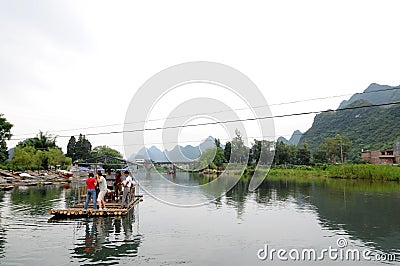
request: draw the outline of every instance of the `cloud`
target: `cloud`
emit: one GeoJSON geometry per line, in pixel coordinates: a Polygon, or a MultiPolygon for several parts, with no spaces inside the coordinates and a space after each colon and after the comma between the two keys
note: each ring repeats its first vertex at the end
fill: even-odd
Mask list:
{"type": "Polygon", "coordinates": [[[16,96],[23,97],[22,91],[36,89],[42,90],[46,89],[46,80],[41,76],[40,68],[44,65],[62,64],[62,59],[68,59],[71,53],[84,53],[90,48],[91,44],[90,36],[83,25],[70,7],[63,2],[59,1],[0,1],[0,89],[3,94],[3,99],[11,99],[16,96]]]}
{"type": "Polygon", "coordinates": [[[35,42],[42,37],[55,43],[58,45],[74,49],[87,49],[89,41],[88,32],[84,30],[83,23],[80,22],[78,16],[75,16],[73,11],[70,6],[61,1],[52,1],[48,0],[42,1],[37,1],[22,0],[18,1],[0,1],[0,15],[2,22],[0,27],[2,34],[2,41],[15,42],[19,43],[24,42],[27,47],[31,46],[35,42]]]}

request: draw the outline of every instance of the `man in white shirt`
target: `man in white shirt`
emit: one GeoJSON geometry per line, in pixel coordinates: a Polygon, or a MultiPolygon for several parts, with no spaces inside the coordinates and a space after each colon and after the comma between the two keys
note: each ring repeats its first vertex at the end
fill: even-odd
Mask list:
{"type": "Polygon", "coordinates": [[[129,206],[130,199],[129,195],[130,193],[131,187],[135,185],[133,180],[131,176],[130,175],[129,171],[126,170],[124,173],[125,177],[126,177],[124,181],[122,182],[123,186],[123,195],[122,199],[121,208],[128,208],[129,206]]]}
{"type": "Polygon", "coordinates": [[[105,209],[105,203],[104,198],[107,192],[107,185],[106,180],[100,171],[97,175],[97,182],[99,183],[99,187],[100,191],[97,199],[100,210],[105,209]]]}

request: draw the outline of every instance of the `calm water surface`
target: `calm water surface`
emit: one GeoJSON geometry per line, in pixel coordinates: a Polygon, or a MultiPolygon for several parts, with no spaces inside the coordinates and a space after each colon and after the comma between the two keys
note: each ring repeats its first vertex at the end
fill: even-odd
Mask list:
{"type": "MultiPolygon", "coordinates": [[[[395,262],[384,262],[388,264],[400,264],[400,185],[396,183],[376,183],[334,180],[280,180],[266,180],[255,193],[247,192],[248,180],[242,180],[223,197],[207,205],[193,208],[182,208],[166,205],[145,194],[144,199],[128,216],[120,218],[88,218],[52,221],[47,209],[68,207],[76,202],[78,184],[73,184],[69,187],[57,186],[22,188],[7,192],[0,192],[0,265],[80,265],[103,264],[158,265],[253,265],[282,264],[278,259],[261,261],[257,257],[257,251],[267,245],[271,248],[288,250],[310,248],[320,250],[331,246],[337,248],[336,242],[339,237],[344,237],[348,242],[347,248],[368,249],[375,253],[397,255],[395,262]]],[[[160,186],[152,176],[142,175],[139,182],[152,187],[152,192],[165,197],[206,197],[201,189],[187,196],[176,186],[160,186]]],[[[184,182],[189,185],[197,185],[209,181],[208,177],[179,173],[174,181],[184,182]]],[[[369,262],[339,261],[346,264],[359,265],[371,264],[385,265],[381,262],[369,262]]],[[[340,262],[326,259],[320,263],[334,265],[340,262]]],[[[289,261],[285,264],[308,264],[311,262],[297,262],[289,261]]]]}

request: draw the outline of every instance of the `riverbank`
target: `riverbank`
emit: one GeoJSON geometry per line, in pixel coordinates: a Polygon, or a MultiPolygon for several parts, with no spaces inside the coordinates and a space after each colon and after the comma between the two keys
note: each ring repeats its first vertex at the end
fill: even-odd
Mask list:
{"type": "Polygon", "coordinates": [[[293,166],[289,168],[282,167],[276,168],[278,167],[271,168],[267,176],[267,177],[280,176],[307,177],[323,177],[341,179],[359,179],[368,180],[391,181],[400,181],[400,167],[393,165],[385,165],[363,164],[345,164],[343,165],[330,165],[308,166],[293,166]]]}
{"type": "Polygon", "coordinates": [[[3,170],[0,170],[0,190],[11,190],[16,187],[25,186],[29,186],[48,185],[60,183],[68,183],[72,180],[67,176],[63,175],[62,172],[48,171],[33,171],[19,172],[3,170]]]}

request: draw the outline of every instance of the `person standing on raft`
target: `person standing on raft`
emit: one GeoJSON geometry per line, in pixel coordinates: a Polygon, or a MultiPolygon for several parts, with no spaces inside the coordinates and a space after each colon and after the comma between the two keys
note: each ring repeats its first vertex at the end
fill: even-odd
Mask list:
{"type": "Polygon", "coordinates": [[[101,210],[105,209],[105,203],[104,199],[107,192],[107,185],[106,180],[100,171],[97,175],[97,181],[99,185],[99,194],[97,198],[98,205],[100,209],[101,210]]]}
{"type": "Polygon", "coordinates": [[[127,208],[129,207],[130,197],[129,198],[130,191],[132,186],[134,186],[133,180],[131,176],[130,175],[129,171],[125,170],[124,174],[126,178],[122,183],[123,185],[123,195],[122,199],[121,208],[127,208]]]}
{"type": "Polygon", "coordinates": [[[84,205],[84,209],[87,210],[90,199],[92,199],[95,211],[96,210],[97,210],[96,196],[96,192],[95,187],[97,182],[95,178],[93,173],[89,173],[89,175],[86,181],[87,187],[87,194],[86,201],[84,205]]]}

